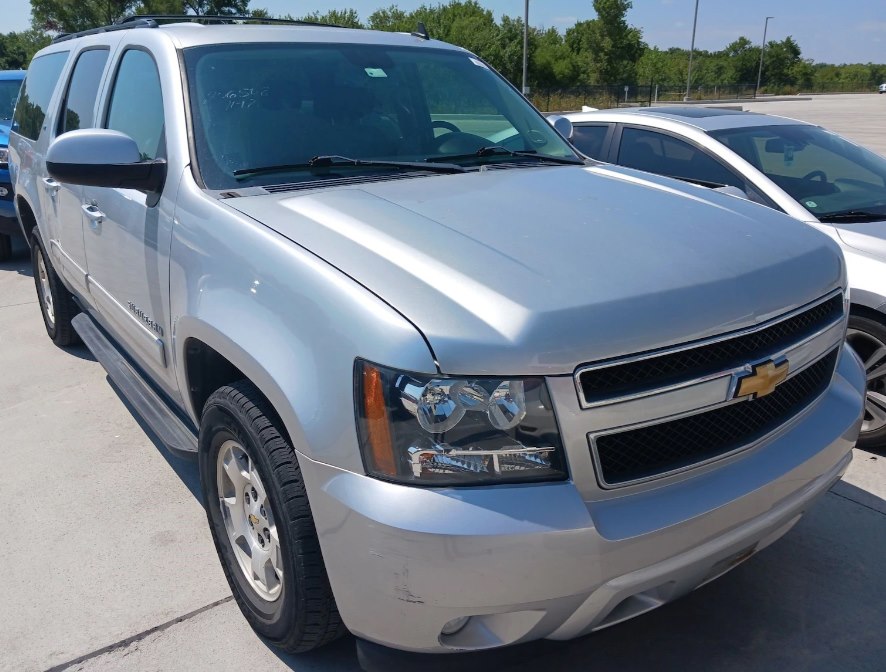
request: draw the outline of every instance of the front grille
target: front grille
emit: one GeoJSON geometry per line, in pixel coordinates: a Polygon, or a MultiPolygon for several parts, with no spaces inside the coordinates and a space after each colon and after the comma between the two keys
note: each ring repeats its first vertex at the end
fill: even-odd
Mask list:
{"type": "Polygon", "coordinates": [[[728,370],[765,358],[798,342],[832,324],[843,315],[843,295],[837,295],[800,313],[754,332],[709,344],[635,361],[584,371],[579,374],[579,381],[585,403],[589,404],[655,389],[728,370]]]}
{"type": "Polygon", "coordinates": [[[730,453],[750,444],[776,429],[805,408],[827,388],[833,375],[839,351],[836,347],[832,352],[778,386],[774,392],[758,399],[737,402],[714,410],[646,427],[596,437],[593,444],[602,485],[617,485],[649,478],[674,471],[730,453]]]}

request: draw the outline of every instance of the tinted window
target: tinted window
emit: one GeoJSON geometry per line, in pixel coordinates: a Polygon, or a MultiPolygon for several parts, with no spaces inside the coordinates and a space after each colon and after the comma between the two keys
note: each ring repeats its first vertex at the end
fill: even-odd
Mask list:
{"type": "Polygon", "coordinates": [[[21,80],[0,80],[0,120],[6,120],[11,119],[19,91],[21,87],[21,80]]]}
{"type": "Polygon", "coordinates": [[[378,45],[316,44],[278,44],[258,45],[230,44],[185,49],[195,146],[202,178],[207,186],[217,189],[248,185],[317,180],[343,173],[394,171],[398,168],[375,166],[318,171],[305,164],[318,155],[338,155],[352,158],[412,162],[440,161],[456,162],[471,168],[490,163],[538,162],[530,156],[512,156],[505,150],[529,150],[540,155],[574,158],[571,148],[557,135],[541,115],[504,80],[476,58],[460,51],[378,45]],[[505,147],[478,156],[480,147],[505,147]]]}
{"type": "Polygon", "coordinates": [[[594,159],[603,160],[603,147],[604,141],[609,130],[609,124],[599,125],[582,125],[573,125],[573,135],[571,139],[572,143],[584,154],[594,159]]]}
{"type": "Polygon", "coordinates": [[[128,50],[123,56],[118,70],[110,103],[106,127],[124,133],[134,139],[138,146],[143,160],[153,160],[161,154],[164,124],[164,114],[159,74],[153,58],[142,50],[128,50]]]}
{"type": "Polygon", "coordinates": [[[77,59],[59,119],[58,134],[83,128],[90,128],[94,126],[94,108],[101,78],[109,53],[108,49],[93,49],[82,53],[77,59]]]}
{"type": "Polygon", "coordinates": [[[774,125],[770,126],[711,132],[712,135],[757,168],[814,215],[823,219],[848,211],[865,211],[886,216],[886,159],[847,141],[835,134],[815,126],[774,125]]]}
{"type": "Polygon", "coordinates": [[[33,140],[38,139],[46,114],[46,110],[62,69],[67,59],[69,52],[59,52],[35,58],[32,62],[27,74],[16,109],[14,120],[14,130],[24,136],[33,140]]]}
{"type": "Polygon", "coordinates": [[[686,142],[661,133],[633,128],[624,128],[618,155],[618,163],[631,168],[673,177],[734,186],[744,190],[745,182],[703,151],[686,142]]]}

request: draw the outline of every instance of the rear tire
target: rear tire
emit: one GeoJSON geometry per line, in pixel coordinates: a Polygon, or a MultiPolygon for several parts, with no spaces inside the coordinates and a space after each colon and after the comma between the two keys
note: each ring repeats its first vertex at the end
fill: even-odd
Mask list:
{"type": "Polygon", "coordinates": [[[873,376],[867,380],[864,421],[857,443],[858,447],[867,450],[881,452],[886,448],[886,326],[881,322],[855,314],[851,314],[848,327],[847,340],[865,364],[866,375],[873,376]]]}
{"type": "Polygon", "coordinates": [[[338,612],[326,572],[306,492],[295,453],[279,426],[279,420],[270,405],[249,381],[241,381],[215,391],[206,402],[201,422],[199,448],[199,471],[211,533],[225,574],[236,601],[246,619],[257,633],[285,651],[293,653],[309,651],[331,642],[346,632],[338,612]]]}
{"type": "Polygon", "coordinates": [[[70,321],[80,312],[71,294],[63,284],[51,264],[38,234],[34,233],[32,237],[31,253],[34,278],[41,312],[48,336],[57,346],[65,346],[79,342],[79,338],[70,321]]]}
{"type": "Polygon", "coordinates": [[[0,234],[0,262],[8,260],[12,257],[12,240],[11,236],[4,234],[0,234]]]}

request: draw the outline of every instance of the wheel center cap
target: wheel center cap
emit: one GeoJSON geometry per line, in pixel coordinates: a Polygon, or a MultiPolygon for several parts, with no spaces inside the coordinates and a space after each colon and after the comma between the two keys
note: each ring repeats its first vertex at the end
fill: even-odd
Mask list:
{"type": "Polygon", "coordinates": [[[248,516],[249,521],[251,522],[253,526],[257,527],[260,523],[259,518],[253,514],[251,512],[248,516]]]}

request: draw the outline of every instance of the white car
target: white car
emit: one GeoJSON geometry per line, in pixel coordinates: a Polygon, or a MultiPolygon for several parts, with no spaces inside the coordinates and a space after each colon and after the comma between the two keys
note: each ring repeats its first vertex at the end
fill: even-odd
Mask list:
{"type": "Polygon", "coordinates": [[[886,444],[886,159],[820,127],[788,118],[719,108],[687,107],[654,107],[566,114],[574,126],[571,141],[580,151],[591,158],[717,188],[724,187],[751,200],[786,213],[828,234],[842,247],[847,263],[852,304],[848,340],[865,362],[868,378],[865,419],[858,445],[865,448],[883,449],[886,444]]]}
{"type": "Polygon", "coordinates": [[[881,94],[886,93],[886,83],[883,83],[879,85],[878,90],[879,94],[881,94]]]}

